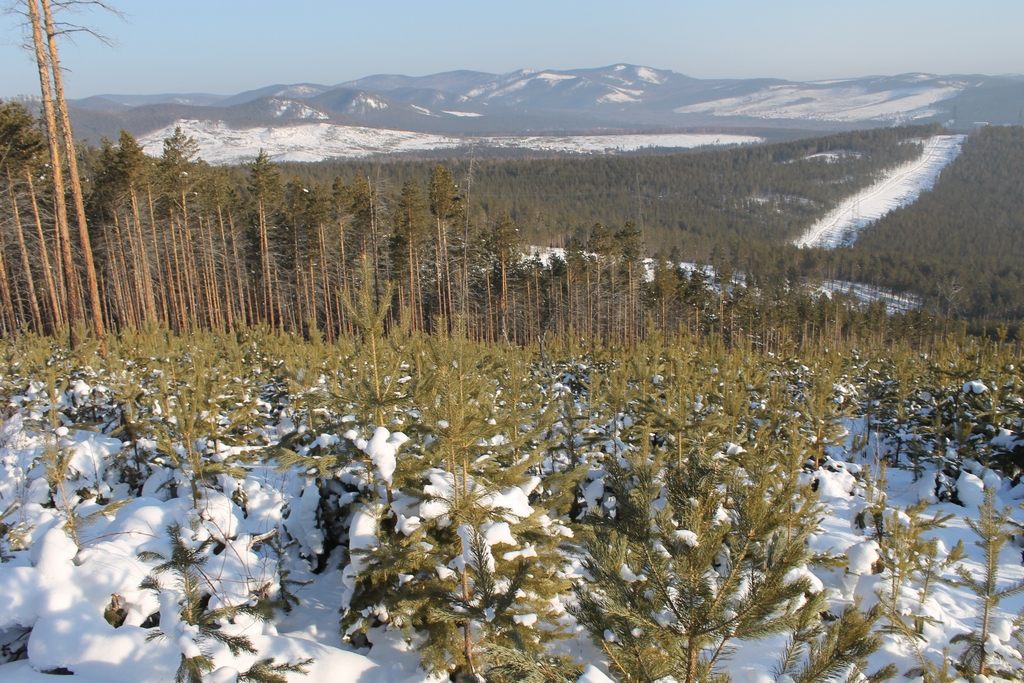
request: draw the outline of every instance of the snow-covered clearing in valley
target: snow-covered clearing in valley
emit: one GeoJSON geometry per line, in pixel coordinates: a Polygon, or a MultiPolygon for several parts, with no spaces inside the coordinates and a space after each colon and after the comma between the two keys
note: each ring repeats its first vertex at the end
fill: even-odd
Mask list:
{"type": "MultiPolygon", "coordinates": [[[[162,152],[163,140],[171,136],[177,126],[198,144],[200,157],[214,165],[250,162],[262,148],[274,161],[319,161],[331,158],[359,158],[377,154],[439,150],[471,145],[587,154],[632,151],[648,147],[683,148],[717,145],[753,144],[763,142],[762,138],[744,135],[704,134],[639,134],[576,136],[537,136],[459,137],[407,131],[319,123],[290,126],[234,129],[219,121],[183,120],[139,139],[147,154],[158,157],[162,152]]],[[[475,116],[471,113],[445,112],[463,116],[475,116]]]]}
{"type": "Polygon", "coordinates": [[[858,231],[890,211],[910,204],[916,200],[921,192],[932,188],[941,171],[958,155],[966,135],[946,135],[931,138],[924,143],[924,151],[919,158],[884,173],[877,182],[843,201],[840,205],[810,227],[794,244],[799,247],[821,247],[830,249],[852,243],[858,231]]]}
{"type": "Polygon", "coordinates": [[[907,293],[901,294],[882,288],[866,284],[840,280],[825,280],[818,289],[825,294],[841,293],[851,295],[864,302],[884,301],[888,314],[901,313],[922,309],[923,301],[919,296],[907,293]]]}
{"type": "Polygon", "coordinates": [[[496,137],[483,139],[484,143],[499,147],[513,147],[544,151],[591,153],[620,152],[633,151],[648,147],[677,148],[692,148],[704,146],[718,146],[762,143],[764,138],[745,135],[715,134],[639,134],[613,135],[575,136],[496,137]]]}
{"type": "MultiPolygon", "coordinates": [[[[850,281],[829,279],[817,286],[816,290],[829,296],[838,293],[850,295],[865,303],[884,301],[888,314],[903,313],[922,309],[923,301],[919,296],[908,293],[897,293],[885,288],[850,281]]],[[[566,249],[559,247],[551,247],[529,246],[523,258],[538,258],[546,267],[550,267],[552,258],[557,257],[564,261],[566,257],[566,249]]],[[[676,267],[690,273],[701,270],[712,288],[718,292],[718,285],[714,283],[715,269],[710,265],[701,265],[690,262],[678,262],[676,267]]],[[[658,263],[653,257],[643,259],[645,282],[653,281],[658,263]]],[[[744,272],[734,272],[733,283],[745,284],[744,272]]],[[[592,253],[587,254],[592,257],[592,253]]]]}
{"type": "Polygon", "coordinates": [[[194,139],[199,148],[199,157],[215,165],[252,161],[262,148],[276,161],[300,161],[313,162],[335,157],[359,158],[380,153],[393,153],[453,148],[463,144],[457,139],[444,136],[403,131],[334,125],[325,123],[290,126],[232,129],[222,122],[183,120],[139,139],[147,154],[158,157],[162,152],[163,140],[173,134],[175,127],[180,127],[185,135],[194,139]]]}

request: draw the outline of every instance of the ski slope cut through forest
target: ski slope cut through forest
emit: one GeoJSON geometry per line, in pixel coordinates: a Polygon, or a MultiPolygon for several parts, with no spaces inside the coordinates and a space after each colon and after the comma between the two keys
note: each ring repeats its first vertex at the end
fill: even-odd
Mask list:
{"type": "Polygon", "coordinates": [[[275,161],[315,162],[333,158],[361,158],[377,154],[429,151],[471,146],[524,149],[549,152],[596,154],[632,151],[649,147],[684,148],[762,143],[763,139],[755,136],[723,134],[639,134],[572,136],[527,136],[457,137],[407,131],[319,123],[293,126],[234,129],[219,121],[180,120],[174,124],[138,139],[147,154],[158,157],[162,152],[163,140],[173,135],[176,126],[197,143],[200,157],[214,165],[241,163],[253,160],[262,148],[275,161]]]}
{"type": "Polygon", "coordinates": [[[960,152],[962,144],[966,137],[962,135],[934,136],[925,142],[922,155],[915,160],[883,174],[879,181],[841,202],[838,206],[817,222],[803,235],[793,243],[799,247],[818,247],[832,249],[852,243],[860,230],[890,211],[913,203],[923,191],[931,189],[941,172],[960,152]]]}

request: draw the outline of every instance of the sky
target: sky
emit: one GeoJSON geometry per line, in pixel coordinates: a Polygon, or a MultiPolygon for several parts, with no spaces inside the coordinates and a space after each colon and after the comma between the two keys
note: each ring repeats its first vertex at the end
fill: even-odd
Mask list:
{"type": "MultiPolygon", "coordinates": [[[[814,0],[632,0],[537,0],[457,2],[402,0],[291,0],[106,0],[125,14],[125,22],[102,12],[65,13],[67,20],[95,28],[114,42],[113,48],[83,34],[60,48],[69,98],[103,94],[211,93],[228,95],[272,84],[308,82],[331,85],[378,73],[422,75],[457,69],[504,73],[519,69],[572,69],[628,63],[673,70],[696,78],[774,78],[818,80],[914,72],[1003,74],[1024,72],[1024,0],[814,0]]],[[[0,97],[39,94],[38,72],[22,44],[25,38],[18,15],[0,16],[0,97]]],[[[8,6],[25,0],[1,0],[8,6]]]]}

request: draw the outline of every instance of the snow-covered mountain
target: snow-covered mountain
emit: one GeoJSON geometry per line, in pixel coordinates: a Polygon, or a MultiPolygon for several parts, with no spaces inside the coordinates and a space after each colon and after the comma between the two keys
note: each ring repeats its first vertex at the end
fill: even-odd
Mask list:
{"type": "Polygon", "coordinates": [[[950,76],[910,74],[800,83],[775,79],[696,79],[674,71],[629,64],[617,64],[600,68],[565,70],[520,70],[505,74],[458,71],[415,77],[384,73],[334,85],[306,83],[273,85],[229,96],[203,94],[101,95],[71,102],[76,135],[97,141],[102,135],[115,139],[122,127],[140,137],[183,120],[211,122],[233,130],[321,121],[337,125],[389,129],[446,136],[479,135],[593,134],[597,133],[689,131],[765,135],[775,131],[829,131],[935,121],[962,129],[979,122],[1016,124],[1024,107],[1024,76],[950,76]]]}
{"type": "Polygon", "coordinates": [[[403,88],[433,88],[461,95],[472,101],[529,109],[588,112],[596,116],[615,114],[621,117],[639,120],[658,118],[664,123],[691,123],[695,118],[736,119],[771,121],[807,121],[845,124],[857,122],[890,123],[938,117],[948,109],[940,104],[966,90],[1004,80],[973,76],[941,76],[918,74],[801,83],[767,79],[737,80],[700,80],[672,71],[634,65],[621,64],[594,69],[532,71],[522,70],[502,75],[490,75],[477,72],[455,72],[416,78],[388,75],[372,76],[340,85],[387,92],[403,88]]]}

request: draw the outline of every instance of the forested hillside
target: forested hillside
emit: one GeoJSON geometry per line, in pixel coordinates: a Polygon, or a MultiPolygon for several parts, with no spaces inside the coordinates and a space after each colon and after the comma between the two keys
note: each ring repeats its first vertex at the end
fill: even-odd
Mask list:
{"type": "MultiPolygon", "coordinates": [[[[528,340],[549,331],[578,330],[608,339],[635,339],[649,314],[668,330],[681,323],[696,331],[701,307],[694,302],[692,276],[674,266],[681,261],[702,262],[743,274],[746,285],[725,298],[781,301],[798,295],[799,286],[837,278],[918,293],[933,314],[1015,322],[1024,312],[1020,251],[1021,128],[986,128],[974,135],[932,192],[869,229],[852,248],[837,251],[795,250],[787,242],[841,199],[872,183],[878,172],[914,157],[921,149],[914,141],[938,131],[934,126],[863,131],[777,144],[676,154],[534,159],[459,159],[443,165],[432,161],[333,162],[277,165],[264,156],[245,167],[212,167],[199,160],[195,144],[180,134],[167,140],[160,159],[147,158],[131,136],[80,152],[83,195],[78,224],[85,222],[98,266],[95,301],[106,328],[124,328],[159,320],[177,330],[262,323],[304,331],[313,325],[331,336],[352,327],[344,304],[364,280],[361,258],[366,256],[375,297],[392,291],[391,323],[405,318],[412,329],[432,329],[435,320],[463,314],[474,337],[528,340]],[[564,254],[544,263],[520,258],[529,245],[565,245],[564,254]],[[641,260],[652,253],[664,257],[652,282],[641,260]]],[[[91,297],[83,245],[58,231],[43,135],[20,104],[2,106],[5,190],[0,198],[3,282],[0,305],[4,330],[56,331],[75,317],[69,305],[91,297]]]]}
{"type": "Polygon", "coordinates": [[[992,318],[1024,318],[1024,127],[990,127],[981,128],[966,141],[962,155],[943,172],[933,191],[923,194],[918,201],[884,217],[862,233],[846,258],[878,263],[879,282],[888,286],[919,291],[936,296],[948,311],[992,318]]]}
{"type": "Polygon", "coordinates": [[[447,327],[460,315],[474,338],[527,341],[573,329],[598,340],[631,341],[643,335],[648,316],[668,332],[682,325],[698,333],[715,328],[719,336],[767,336],[768,321],[785,316],[790,329],[814,336],[829,327],[808,311],[815,306],[788,278],[746,273],[751,289],[730,285],[730,262],[764,251],[755,245],[787,239],[841,196],[867,184],[878,170],[919,154],[919,145],[904,141],[934,132],[931,128],[877,130],[731,151],[642,157],[497,161],[451,167],[431,162],[277,167],[264,154],[243,168],[212,167],[198,159],[196,144],[180,133],[166,139],[160,159],[148,158],[130,135],[81,152],[81,204],[73,197],[79,239],[73,241],[55,202],[43,136],[26,110],[13,102],[2,107],[6,191],[1,199],[4,253],[0,263],[0,321],[6,331],[58,332],[89,316],[114,331],[158,321],[179,332],[200,328],[231,329],[257,324],[309,333],[315,328],[332,339],[354,329],[347,302],[360,290],[372,290],[375,301],[390,301],[387,323],[421,331],[447,327]],[[712,260],[720,269],[719,284],[676,266],[679,258],[712,260]],[[545,262],[522,258],[527,246],[548,241],[566,244],[565,254],[545,262]],[[645,265],[642,259],[659,246],[675,260],[645,265]]]}
{"type": "Polygon", "coordinates": [[[926,307],[933,312],[970,319],[979,331],[989,322],[1016,321],[1024,317],[1024,174],[1024,127],[984,127],[972,133],[963,147],[963,151],[942,173],[932,191],[924,192],[917,201],[887,214],[861,232],[853,246],[834,250],[798,249],[784,245],[740,251],[740,265],[769,278],[811,279],[836,278],[862,282],[899,291],[915,292],[924,298],[926,307]]]}
{"type": "MultiPolygon", "coordinates": [[[[472,205],[492,220],[507,210],[534,245],[561,244],[571,235],[583,240],[594,222],[618,227],[628,220],[643,224],[646,247],[652,252],[677,248],[690,259],[708,258],[714,245],[740,240],[781,241],[792,238],[840,199],[871,183],[877,171],[905,162],[921,152],[917,145],[899,143],[934,135],[940,128],[933,126],[860,131],[776,144],[683,153],[511,160],[485,159],[472,161],[467,158],[445,162],[469,193],[472,205]]],[[[396,188],[409,179],[425,180],[435,162],[357,162],[331,161],[314,164],[282,164],[282,170],[310,184],[331,182],[335,177],[366,176],[385,187],[396,188]]]]}

